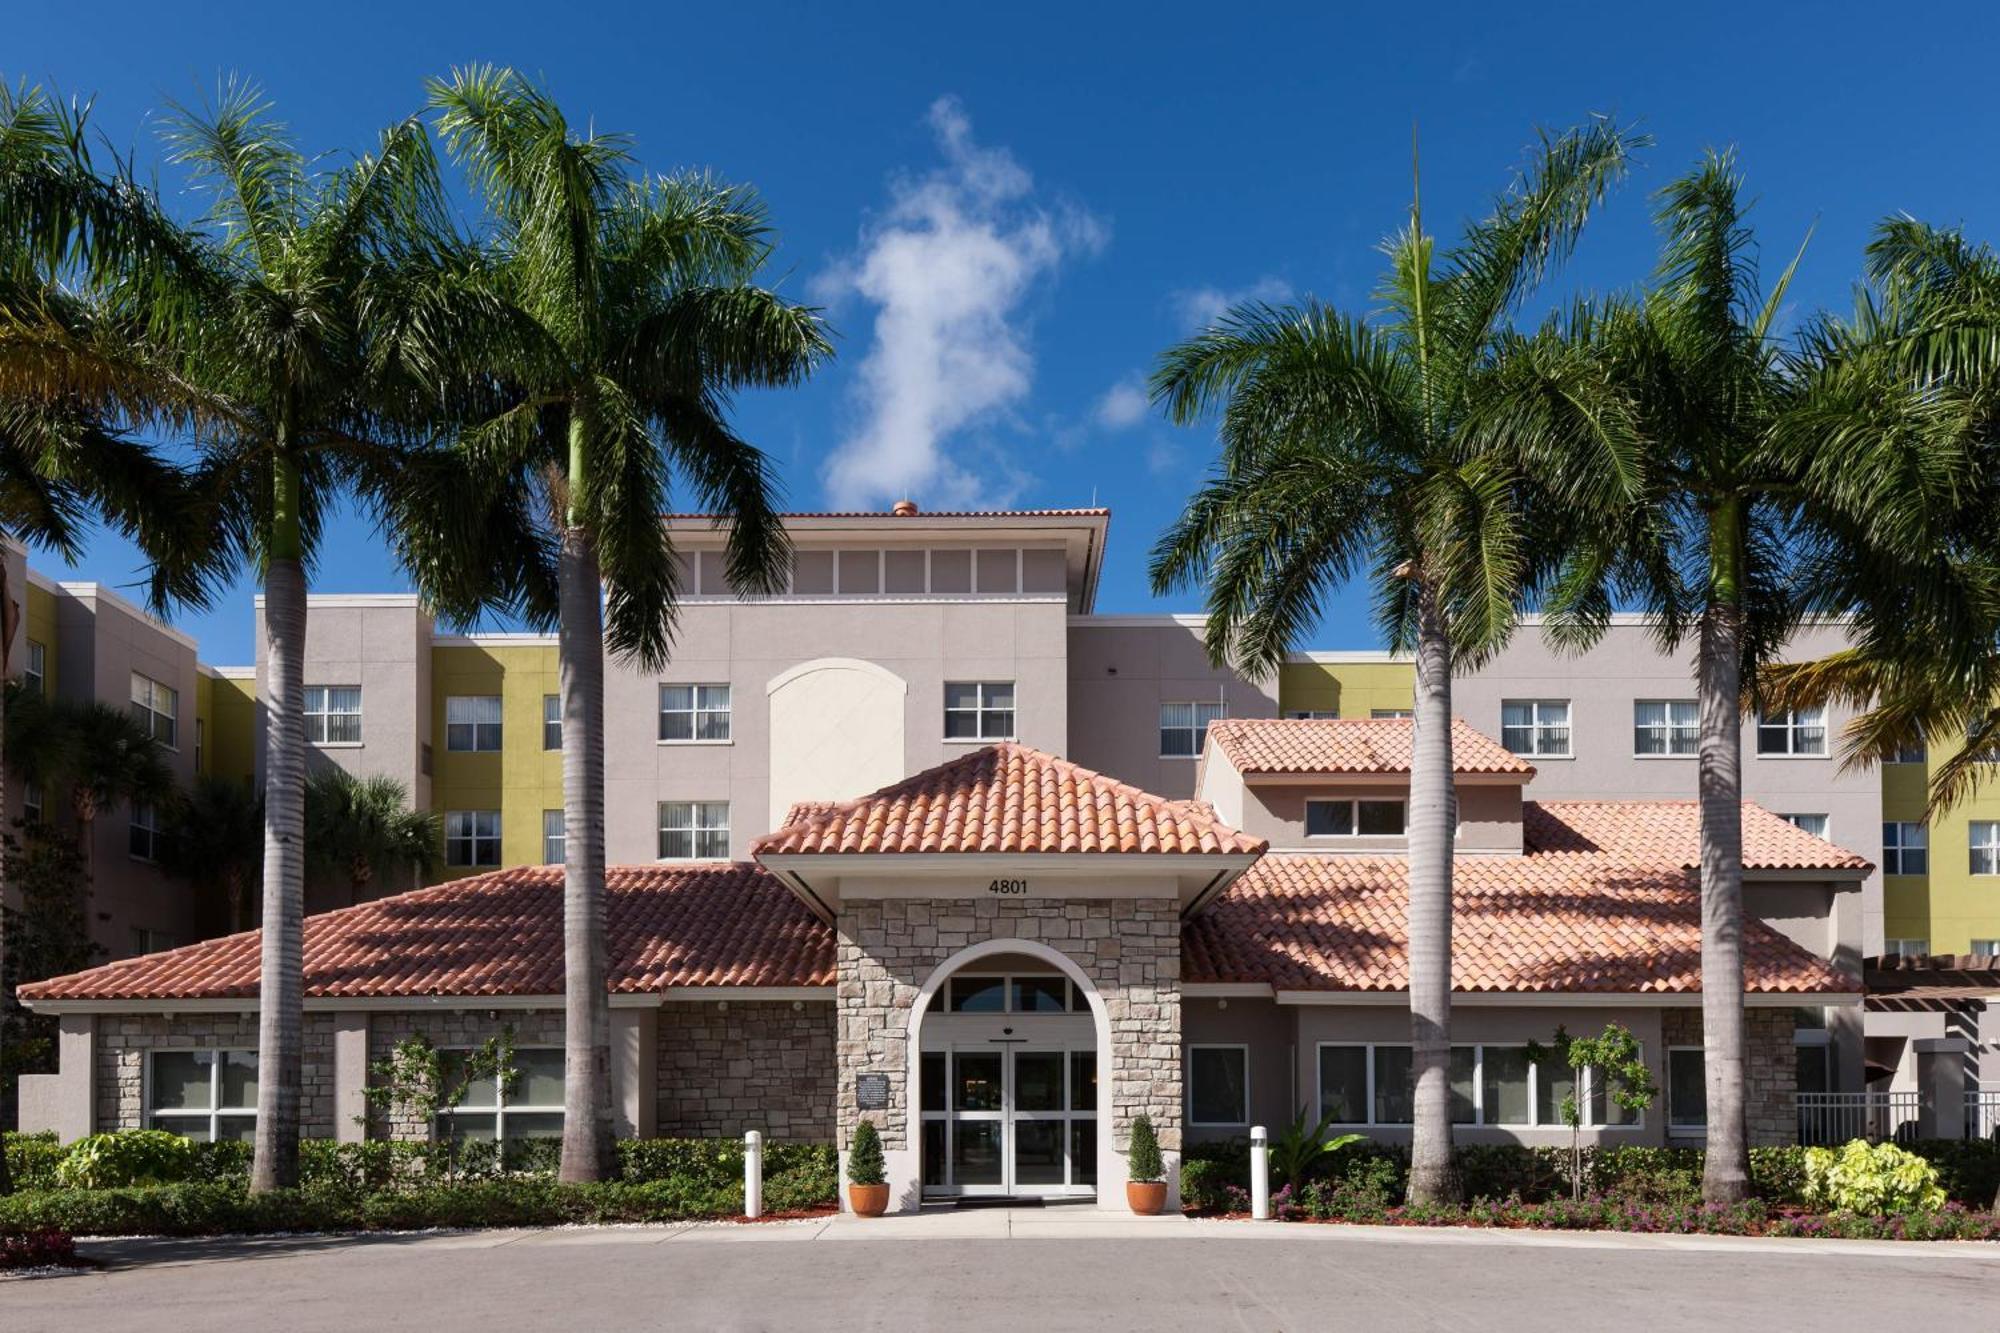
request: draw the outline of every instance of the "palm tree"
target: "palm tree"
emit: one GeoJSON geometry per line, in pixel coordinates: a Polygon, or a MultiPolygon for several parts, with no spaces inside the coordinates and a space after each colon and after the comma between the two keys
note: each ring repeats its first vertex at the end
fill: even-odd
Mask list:
{"type": "Polygon", "coordinates": [[[1157,593],[1205,583],[1209,655],[1257,677],[1269,675],[1318,617],[1323,597],[1350,578],[1369,578],[1391,643],[1416,650],[1416,681],[1409,819],[1409,963],[1415,1105],[1410,1200],[1436,1203],[1460,1194],[1451,1146],[1449,1063],[1453,848],[1456,808],[1451,747],[1451,673],[1503,643],[1533,570],[1517,476],[1489,451],[1488,423],[1507,415],[1487,398],[1509,318],[1522,297],[1573,245],[1590,212],[1625,171],[1640,139],[1604,121],[1541,142],[1528,171],[1439,263],[1414,204],[1408,227],[1390,239],[1380,318],[1348,315],[1311,300],[1297,308],[1238,307],[1215,326],[1166,352],[1152,378],[1153,396],[1178,423],[1220,416],[1221,464],[1155,546],[1150,572],[1157,593]]]}
{"type": "Polygon", "coordinates": [[[327,768],[310,776],[305,789],[305,823],[309,870],[318,875],[339,875],[349,882],[355,902],[363,901],[377,876],[403,878],[402,888],[416,887],[411,879],[429,873],[437,860],[441,828],[437,815],[412,810],[405,785],[386,775],[358,777],[340,768],[327,768]]]}
{"type": "Polygon", "coordinates": [[[170,833],[164,844],[163,864],[170,872],[202,888],[220,880],[226,896],[229,931],[242,931],[247,925],[245,911],[250,887],[260,872],[264,846],[264,818],[261,798],[249,782],[209,775],[198,778],[189,792],[175,806],[170,833]]]}
{"type": "Polygon", "coordinates": [[[1797,469],[1774,446],[1777,430],[1799,406],[1798,362],[1773,333],[1798,259],[1760,296],[1733,156],[1714,153],[1656,194],[1656,220],[1664,238],[1654,283],[1641,301],[1610,301],[1550,323],[1513,363],[1519,395],[1586,403],[1585,426],[1643,440],[1632,488],[1563,511],[1567,563],[1552,580],[1545,605],[1552,638],[1577,648],[1601,635],[1614,605],[1648,611],[1664,651],[1695,642],[1700,724],[1698,759],[1703,1008],[1707,1130],[1703,1191],[1710,1203],[1734,1203],[1748,1194],[1741,834],[1741,723],[1744,693],[1795,630],[1807,603],[1795,594],[1808,503],[1797,469]]]}
{"type": "Polygon", "coordinates": [[[0,217],[92,276],[121,338],[94,342],[41,330],[38,388],[47,398],[117,388],[132,419],[198,424],[202,459],[196,483],[206,504],[209,568],[255,566],[263,575],[267,648],[263,929],[259,1016],[259,1103],[251,1187],[260,1191],[296,1183],[300,1068],[304,754],[302,658],[306,628],[306,579],[328,506],[342,493],[358,492],[372,504],[404,477],[396,442],[422,434],[421,417],[436,405],[399,373],[406,366],[376,333],[421,286],[408,276],[435,261],[444,210],[428,136],[415,119],[385,130],[377,150],[334,172],[315,172],[255,86],[231,82],[207,110],[173,109],[166,122],[167,157],[211,203],[203,232],[188,231],[168,216],[151,190],[124,176],[107,181],[75,163],[34,176],[0,217]]]}
{"type": "Polygon", "coordinates": [[[566,1099],[561,1174],[565,1180],[602,1179],[612,1167],[603,831],[603,661],[605,650],[655,672],[668,660],[677,595],[675,554],[660,518],[674,474],[728,526],[728,576],[747,594],[780,584],[790,558],[765,455],[735,434],[727,421],[728,394],[743,387],[797,383],[830,351],[818,315],[750,284],[770,249],[764,210],[752,193],[701,177],[633,178],[623,140],[574,132],[553,100],[511,71],[477,67],[430,85],[442,135],[484,202],[495,234],[490,252],[464,258],[464,300],[431,308],[426,327],[441,348],[426,364],[455,364],[471,402],[481,386],[503,385],[507,396],[462,433],[457,470],[444,475],[394,523],[420,584],[440,607],[464,615],[500,601],[559,632],[565,807],[566,1099]]]}

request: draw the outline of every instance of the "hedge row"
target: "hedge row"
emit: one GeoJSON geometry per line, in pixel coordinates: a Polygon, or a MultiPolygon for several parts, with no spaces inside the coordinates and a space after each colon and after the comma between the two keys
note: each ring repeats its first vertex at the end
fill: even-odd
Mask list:
{"type": "Polygon", "coordinates": [[[1630,1199],[1592,1197],[1577,1201],[1559,1198],[1530,1204],[1516,1199],[1480,1199],[1464,1206],[1424,1207],[1388,1205],[1376,1195],[1324,1180],[1306,1187],[1286,1211],[1290,1216],[1322,1221],[1407,1226],[1469,1226],[1545,1230],[1603,1230],[1645,1233],[1804,1237],[1893,1240],[2000,1240],[2000,1217],[1952,1203],[1939,1210],[1885,1216],[1845,1215],[1772,1205],[1759,1198],[1730,1208],[1683,1202],[1651,1203],[1630,1199]]]}
{"type": "MultiPolygon", "coordinates": [[[[1695,1206],[1701,1202],[1702,1152],[1691,1148],[1607,1147],[1584,1149],[1585,1192],[1601,1199],[1641,1206],[1695,1206]]],[[[1518,1200],[1529,1205],[1566,1200],[1570,1193],[1568,1149],[1509,1145],[1462,1145],[1454,1151],[1469,1200],[1518,1200]]],[[[1934,1140],[1902,1145],[1932,1163],[1950,1200],[1973,1210],[1991,1209],[2000,1186],[2000,1142],[1977,1140],[1934,1140]]],[[[1246,1140],[1191,1145],[1181,1167],[1184,1206],[1201,1211],[1230,1211],[1248,1192],[1250,1151],[1246,1140]]],[[[1305,1181],[1395,1201],[1403,1196],[1407,1148],[1365,1140],[1324,1157],[1305,1181]]],[[[1805,1181],[1805,1149],[1793,1146],[1751,1148],[1752,1189],[1767,1205],[1799,1205],[1805,1181]]],[[[1272,1180],[1274,1191],[1285,1182],[1272,1180]]]]}

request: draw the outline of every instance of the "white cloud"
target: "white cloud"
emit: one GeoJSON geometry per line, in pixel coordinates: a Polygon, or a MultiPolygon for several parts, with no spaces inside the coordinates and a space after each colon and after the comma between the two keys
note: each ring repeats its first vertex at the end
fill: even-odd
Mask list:
{"type": "Polygon", "coordinates": [[[1281,303],[1291,298],[1293,292],[1289,282],[1274,276],[1264,276],[1247,287],[1230,289],[1211,286],[1175,291],[1170,298],[1171,307],[1177,319],[1187,330],[1198,330],[1210,326],[1231,307],[1248,302],[1281,303]]]}
{"type": "Polygon", "coordinates": [[[871,345],[860,366],[855,395],[859,421],[844,437],[823,469],[828,502],[835,507],[863,507],[910,495],[929,508],[1001,503],[1025,483],[1019,471],[994,463],[1005,455],[988,443],[965,441],[965,435],[1001,419],[1030,392],[1034,367],[1020,306],[1065,257],[1099,250],[1107,240],[1103,225],[1077,209],[1036,202],[1032,177],[1005,148],[981,147],[959,102],[943,97],[930,107],[928,118],[944,165],[922,176],[893,180],[887,210],[863,229],[859,253],[820,278],[815,292],[830,303],[854,295],[876,307],[871,345]]]}
{"type": "Polygon", "coordinates": [[[1150,401],[1143,382],[1136,374],[1114,384],[1099,400],[1094,413],[1097,423],[1105,429],[1116,431],[1130,428],[1144,419],[1149,411],[1150,401]]]}
{"type": "Polygon", "coordinates": [[[1149,472],[1155,479],[1164,481],[1179,477],[1186,479],[1185,456],[1181,448],[1169,439],[1156,439],[1148,445],[1145,456],[1146,465],[1149,472]]]}

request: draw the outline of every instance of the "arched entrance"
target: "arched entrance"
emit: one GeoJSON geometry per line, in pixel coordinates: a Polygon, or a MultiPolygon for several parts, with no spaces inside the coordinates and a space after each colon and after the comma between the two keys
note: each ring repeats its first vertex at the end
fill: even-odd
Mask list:
{"type": "Polygon", "coordinates": [[[1102,997],[1081,968],[1059,950],[1036,941],[998,938],[971,945],[944,961],[928,977],[913,1003],[908,1036],[908,1142],[915,1147],[922,1196],[927,1199],[1031,1197],[1090,1199],[1097,1194],[1101,1163],[1111,1162],[1110,1022],[1102,997]]]}

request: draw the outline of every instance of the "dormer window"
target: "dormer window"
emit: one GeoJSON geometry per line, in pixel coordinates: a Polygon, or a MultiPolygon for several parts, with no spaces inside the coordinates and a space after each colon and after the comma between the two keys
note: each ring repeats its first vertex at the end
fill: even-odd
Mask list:
{"type": "Polygon", "coordinates": [[[1403,836],[1406,831],[1406,802],[1395,799],[1311,799],[1306,802],[1306,833],[1308,837],[1384,837],[1403,836]]]}

